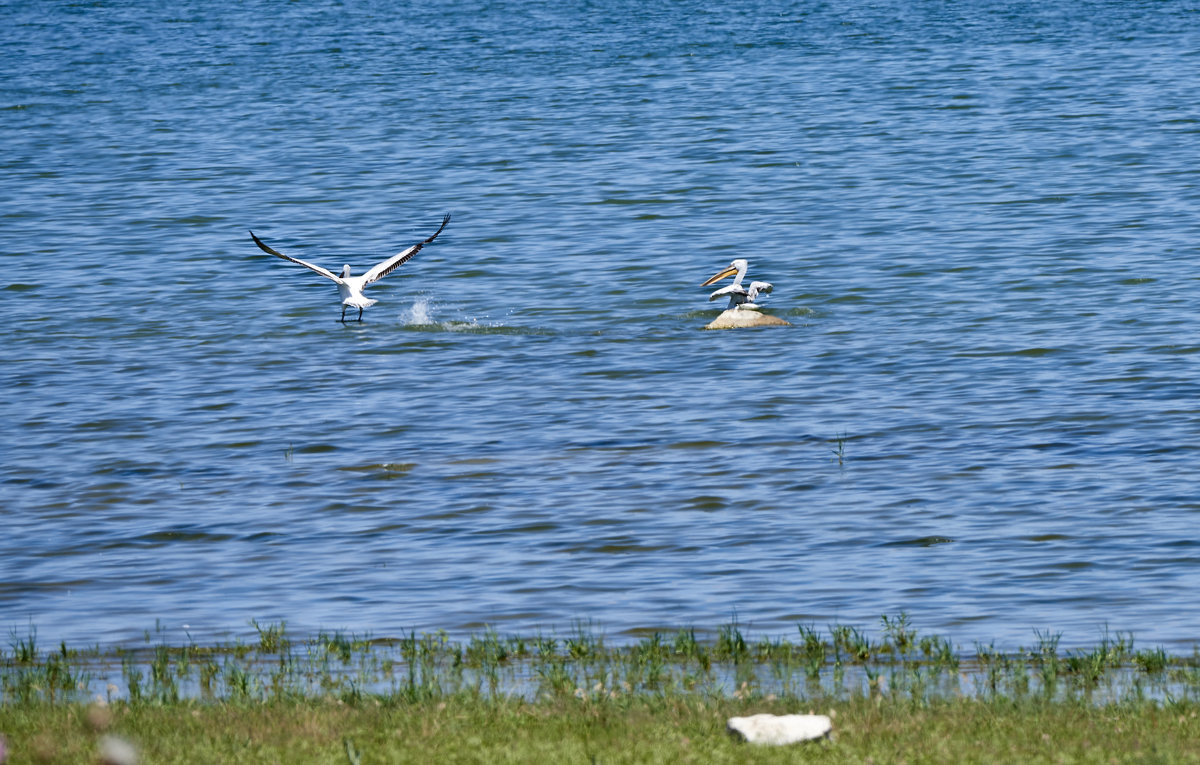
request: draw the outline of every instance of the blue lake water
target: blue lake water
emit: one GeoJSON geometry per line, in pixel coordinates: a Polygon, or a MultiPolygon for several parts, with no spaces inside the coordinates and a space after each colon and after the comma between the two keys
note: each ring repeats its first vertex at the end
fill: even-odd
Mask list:
{"type": "Polygon", "coordinates": [[[739,622],[754,633],[794,636],[796,624],[876,626],[880,615],[907,612],[921,631],[1016,648],[1040,630],[1063,631],[1063,645],[1094,643],[1105,627],[1186,652],[1200,639],[1200,16],[1193,2],[755,2],[295,3],[29,2],[0,6],[0,242],[0,417],[0,629],[37,629],[40,642],[123,643],[156,626],[178,639],[247,633],[249,620],[286,620],[291,630],[563,632],[581,618],[618,640],[649,630],[739,622]],[[356,273],[434,232],[445,211],[454,219],[435,242],[367,292],[380,302],[343,326],[334,284],[256,249],[248,228],[285,253],[356,273]],[[776,289],[763,306],[793,326],[717,333],[700,329],[720,311],[699,283],[738,256],[776,289]]]}

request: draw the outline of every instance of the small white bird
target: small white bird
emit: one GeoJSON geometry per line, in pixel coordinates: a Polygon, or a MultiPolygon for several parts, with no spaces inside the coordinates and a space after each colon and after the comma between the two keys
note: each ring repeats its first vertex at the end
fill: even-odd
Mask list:
{"type": "Polygon", "coordinates": [[[306,267],[336,283],[342,300],[341,320],[344,324],[346,307],[355,307],[359,308],[358,321],[362,321],[362,310],[378,302],[362,295],[365,287],[389,274],[412,257],[425,245],[434,241],[451,219],[450,214],[446,214],[439,229],[428,238],[377,264],[360,276],[354,277],[350,276],[350,265],[344,265],[339,276],[324,268],[274,250],[263,242],[251,231],[250,235],[258,247],[267,253],[306,267]]]}
{"type": "Polygon", "coordinates": [[[711,301],[723,296],[729,296],[729,303],[726,310],[737,308],[752,309],[757,308],[756,302],[758,295],[771,293],[773,288],[769,282],[755,281],[751,282],[748,288],[741,285],[748,268],[748,261],[744,259],[736,259],[730,262],[730,266],[706,280],[700,286],[707,286],[730,276],[735,276],[733,283],[711,293],[709,300],[711,301]]]}

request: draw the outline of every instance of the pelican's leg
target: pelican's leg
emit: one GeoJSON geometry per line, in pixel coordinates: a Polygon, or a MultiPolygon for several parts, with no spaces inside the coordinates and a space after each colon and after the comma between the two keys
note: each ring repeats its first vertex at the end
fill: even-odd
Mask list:
{"type": "Polygon", "coordinates": [[[361,322],[362,320],[363,307],[359,307],[358,321],[361,322]]]}
{"type": "Polygon", "coordinates": [[[345,309],[346,307],[343,303],[342,310],[340,321],[345,324],[345,309]]]}

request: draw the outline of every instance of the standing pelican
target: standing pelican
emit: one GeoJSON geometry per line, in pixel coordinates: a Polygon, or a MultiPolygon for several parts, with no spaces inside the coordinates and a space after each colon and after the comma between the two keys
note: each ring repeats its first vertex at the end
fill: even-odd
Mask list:
{"type": "Polygon", "coordinates": [[[358,308],[358,321],[362,321],[362,310],[378,302],[363,295],[364,288],[374,282],[386,276],[421,250],[424,245],[434,241],[451,219],[450,214],[446,214],[439,229],[426,239],[377,264],[360,276],[354,277],[350,276],[350,265],[344,265],[339,276],[327,269],[284,254],[269,247],[250,231],[250,235],[258,247],[267,253],[306,267],[336,283],[342,300],[342,312],[340,320],[345,323],[346,306],[358,308]]]}
{"type": "Polygon", "coordinates": [[[709,300],[711,301],[723,296],[729,295],[727,310],[738,308],[753,310],[757,308],[755,302],[759,294],[769,294],[773,288],[770,283],[761,281],[751,282],[748,288],[742,286],[748,267],[748,261],[744,259],[736,259],[730,262],[730,266],[706,280],[700,286],[707,286],[730,276],[735,276],[733,283],[711,293],[709,300]]]}

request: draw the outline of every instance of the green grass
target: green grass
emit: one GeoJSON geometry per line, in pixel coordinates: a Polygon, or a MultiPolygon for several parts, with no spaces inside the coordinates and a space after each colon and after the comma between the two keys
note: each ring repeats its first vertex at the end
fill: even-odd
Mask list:
{"type": "Polygon", "coordinates": [[[382,639],[337,632],[302,638],[287,633],[285,624],[251,624],[258,641],[207,646],[157,643],[109,649],[39,649],[35,633],[13,637],[0,656],[0,726],[12,762],[95,762],[101,735],[116,735],[136,745],[145,763],[208,762],[272,763],[495,762],[829,762],[1200,762],[1200,656],[1172,656],[1160,647],[1138,651],[1130,634],[1104,632],[1094,646],[1064,650],[1059,633],[1037,633],[1034,647],[1004,653],[981,643],[968,653],[941,636],[920,634],[906,614],[883,618],[876,633],[848,625],[799,626],[792,636],[751,635],[737,619],[708,631],[650,632],[631,644],[612,644],[589,623],[577,622],[565,636],[520,637],[487,629],[460,642],[441,632],[382,639]],[[725,721],[736,714],[814,712],[834,715],[834,741],[770,750],[739,744],[725,733],[725,721]]]}
{"type": "Polygon", "coordinates": [[[100,735],[117,735],[138,747],[145,763],[237,762],[242,763],[452,763],[459,762],[520,763],[791,763],[881,763],[1196,762],[1200,754],[1200,719],[1194,704],[1127,704],[1098,706],[1077,702],[1022,702],[969,699],[945,700],[917,706],[865,696],[823,704],[814,710],[834,716],[835,738],[831,742],[772,749],[742,745],[725,734],[725,720],[746,713],[810,711],[810,705],[791,699],[625,696],[533,702],[467,695],[413,702],[378,698],[351,705],[331,698],[262,703],[117,704],[107,708],[41,704],[0,707],[0,727],[8,737],[12,762],[92,762],[100,735]]]}

